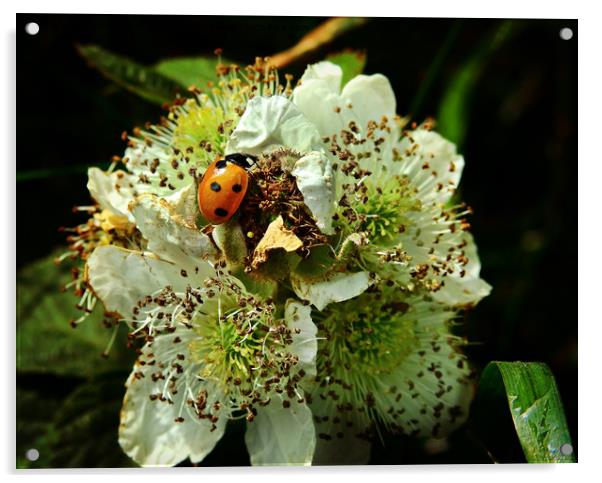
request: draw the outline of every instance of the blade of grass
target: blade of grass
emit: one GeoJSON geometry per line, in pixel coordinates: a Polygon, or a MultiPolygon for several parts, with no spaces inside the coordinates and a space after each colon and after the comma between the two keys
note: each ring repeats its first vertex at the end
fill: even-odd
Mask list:
{"type": "MultiPolygon", "coordinates": [[[[514,426],[524,454],[529,463],[565,463],[576,462],[572,450],[572,444],[562,403],[554,377],[547,365],[539,362],[505,362],[495,361],[488,364],[482,375],[475,404],[483,405],[493,397],[503,396],[510,411],[514,426]]],[[[496,418],[495,414],[489,414],[489,418],[496,418]]],[[[488,404],[489,408],[494,407],[488,404]]]]}
{"type": "Polygon", "coordinates": [[[449,83],[443,95],[436,118],[437,122],[437,130],[444,136],[459,146],[461,146],[465,138],[468,127],[469,117],[469,107],[472,97],[472,93],[475,89],[478,81],[488,61],[494,52],[502,46],[516,31],[516,23],[510,20],[501,22],[494,32],[483,41],[476,51],[457,71],[449,83]]]}

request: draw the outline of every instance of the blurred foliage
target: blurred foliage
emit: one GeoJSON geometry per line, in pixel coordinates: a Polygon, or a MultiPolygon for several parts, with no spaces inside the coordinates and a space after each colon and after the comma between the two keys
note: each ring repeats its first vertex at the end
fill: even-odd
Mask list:
{"type": "Polygon", "coordinates": [[[366,24],[371,19],[358,17],[335,17],[323,21],[318,25],[307,33],[292,46],[281,52],[269,54],[270,63],[277,68],[289,67],[292,64],[304,62],[308,57],[318,54],[324,47],[329,48],[335,40],[345,34],[366,24]]]}
{"type": "MultiPolygon", "coordinates": [[[[219,79],[216,72],[216,67],[218,63],[217,57],[210,58],[204,57],[183,57],[179,58],[167,59],[159,62],[153,69],[158,72],[186,87],[194,85],[200,88],[205,87],[208,81],[216,83],[219,79]]],[[[230,65],[232,62],[226,59],[221,59],[222,64],[230,65]]]]}
{"type": "Polygon", "coordinates": [[[84,313],[75,307],[78,300],[71,291],[62,292],[60,287],[71,280],[71,269],[75,264],[68,259],[58,266],[54,263],[55,255],[35,262],[19,271],[17,279],[17,369],[21,383],[17,389],[17,468],[75,467],[123,467],[131,464],[119,447],[117,441],[117,427],[125,380],[133,364],[135,353],[126,347],[126,328],[122,323],[118,329],[104,327],[102,304],[98,303],[94,311],[75,328],[69,323],[84,313]],[[32,463],[23,457],[29,448],[37,449],[41,457],[32,463]],[[106,358],[102,356],[114,336],[114,343],[106,358]],[[59,385],[58,396],[53,385],[59,385]]]}
{"type": "Polygon", "coordinates": [[[123,325],[119,329],[107,328],[103,325],[103,308],[101,303],[97,303],[94,310],[87,319],[76,327],[71,327],[70,322],[80,317],[84,312],[75,307],[79,299],[70,291],[64,292],[60,288],[71,280],[71,268],[75,265],[67,260],[57,267],[52,256],[33,263],[18,272],[17,280],[17,370],[22,373],[52,374],[62,376],[84,377],[92,374],[130,368],[133,361],[132,357],[133,351],[126,349],[126,329],[123,325]],[[101,357],[110,342],[114,330],[118,330],[118,337],[106,358],[101,357]]]}
{"type": "Polygon", "coordinates": [[[121,86],[139,95],[149,101],[161,104],[172,101],[176,95],[184,86],[165,75],[150,67],[146,67],[130,59],[110,52],[96,45],[84,45],[77,47],[80,53],[88,62],[90,66],[96,68],[109,79],[121,86]]]}
{"type": "MultiPolygon", "coordinates": [[[[123,154],[122,131],[159,118],[163,101],[170,101],[176,92],[186,96],[186,86],[214,80],[215,47],[223,47],[226,56],[246,65],[257,57],[280,53],[287,71],[299,78],[305,64],[328,57],[344,69],[344,82],[360,71],[384,73],[396,92],[399,114],[409,113],[416,122],[436,114],[439,131],[459,143],[467,162],[461,186],[463,199],[477,209],[471,220],[483,266],[483,277],[494,286],[493,293],[468,315],[459,331],[473,343],[466,350],[478,369],[493,360],[540,360],[553,370],[557,387],[546,366],[537,364],[510,370],[505,379],[499,366],[487,368],[477,397],[469,423],[444,440],[419,440],[383,433],[373,448],[371,464],[525,462],[507,399],[518,391],[522,408],[539,397],[548,408],[560,407],[558,393],[562,394],[567,424],[559,420],[545,437],[563,440],[567,426],[575,442],[577,434],[576,358],[576,40],[561,41],[557,32],[566,25],[577,32],[577,21],[550,20],[424,19],[355,19],[333,22],[319,34],[328,41],[310,45],[311,32],[325,19],[304,17],[202,17],[39,15],[35,18],[46,26],[36,37],[19,34],[17,65],[19,92],[17,188],[17,246],[18,284],[17,467],[128,466],[129,462],[117,444],[117,426],[123,387],[135,354],[125,348],[124,333],[120,333],[108,359],[101,358],[112,333],[103,327],[101,309],[74,330],[68,321],[78,316],[76,296],[58,290],[69,278],[69,263],[57,268],[47,256],[65,240],[55,227],[82,223],[82,215],[70,212],[70,206],[88,202],[85,175],[87,165],[107,166],[113,154],[123,154]],[[29,463],[23,456],[28,448],[38,448],[41,459],[29,463]],[[96,68],[88,69],[74,45],[78,45],[83,56],[96,68]],[[44,212],[32,223],[32,213],[44,212]],[[492,396],[484,405],[482,395],[492,396]]],[[[243,425],[235,423],[204,462],[205,465],[248,465],[243,425]]],[[[16,23],[24,25],[31,17],[20,13],[16,23]]],[[[545,421],[555,412],[539,413],[545,421]]],[[[537,426],[522,429],[540,434],[537,426]]]]}
{"type": "Polygon", "coordinates": [[[477,47],[471,57],[458,69],[456,74],[451,78],[442,98],[436,119],[438,132],[461,147],[464,141],[469,124],[470,104],[473,99],[472,94],[477,87],[479,78],[485,68],[490,57],[514,34],[518,27],[516,22],[509,20],[501,23],[497,29],[477,47]]]}
{"type": "Polygon", "coordinates": [[[63,401],[49,400],[44,394],[31,390],[17,390],[17,405],[19,414],[17,430],[17,449],[18,453],[17,468],[36,468],[121,467],[136,466],[122,451],[119,446],[117,433],[121,403],[124,393],[124,379],[123,374],[100,376],[79,384],[63,401]],[[40,454],[40,459],[32,463],[21,456],[30,448],[36,448],[40,454]]]}

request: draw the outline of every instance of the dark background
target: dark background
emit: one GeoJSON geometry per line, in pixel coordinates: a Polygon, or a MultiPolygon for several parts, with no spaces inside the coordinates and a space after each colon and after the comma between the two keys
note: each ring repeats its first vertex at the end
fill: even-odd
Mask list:
{"type": "MultiPolygon", "coordinates": [[[[493,286],[493,293],[469,314],[461,330],[473,343],[467,350],[479,371],[491,360],[544,361],[556,375],[575,447],[577,438],[577,21],[560,20],[513,20],[513,35],[497,48],[480,58],[478,79],[464,101],[467,135],[459,147],[467,162],[461,185],[463,199],[476,210],[470,221],[483,265],[482,276],[493,286]],[[559,30],[570,26],[575,36],[569,41],[561,40],[559,30]]],[[[86,169],[90,164],[107,166],[112,155],[123,153],[122,131],[158,118],[162,110],[107,81],[77,54],[75,44],[93,43],[148,65],[172,56],[212,55],[214,48],[223,47],[225,56],[241,63],[284,50],[326,19],[319,18],[160,16],[58,15],[17,15],[17,265],[19,269],[65,243],[57,228],[62,225],[72,226],[84,220],[70,210],[76,204],[87,204],[86,169]],[[38,36],[27,36],[23,25],[34,20],[41,26],[38,36]]],[[[437,113],[445,92],[458,70],[478,52],[486,50],[501,21],[485,19],[372,19],[367,25],[345,34],[306,61],[318,61],[326,54],[348,48],[367,50],[366,73],[382,72],[391,80],[402,116],[412,110],[416,121],[437,113]],[[439,63],[434,76],[428,74],[436,57],[439,63]],[[418,106],[415,101],[420,90],[424,95],[418,106]]],[[[381,447],[373,451],[373,463],[491,462],[473,424],[453,434],[448,449],[425,451],[421,443],[385,435],[381,447]]],[[[524,461],[511,432],[511,422],[493,416],[486,431],[495,440],[486,446],[498,461],[524,461]]],[[[61,401],[81,382],[76,378],[59,378],[28,373],[18,375],[18,387],[41,390],[60,407],[61,401]]],[[[232,429],[204,463],[217,465],[248,464],[240,426],[232,429]]],[[[18,449],[31,447],[34,436],[18,435],[18,449]]],[[[300,76],[301,64],[282,69],[300,76]]],[[[94,466],[94,459],[79,463],[94,466]]],[[[117,427],[118,411],[111,422],[117,427]]]]}

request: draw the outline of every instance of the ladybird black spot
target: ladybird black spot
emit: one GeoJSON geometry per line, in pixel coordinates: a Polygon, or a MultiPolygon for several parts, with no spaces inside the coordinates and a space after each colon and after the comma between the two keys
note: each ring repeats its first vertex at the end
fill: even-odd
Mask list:
{"type": "Polygon", "coordinates": [[[227,161],[225,160],[219,160],[216,164],[216,166],[218,169],[222,169],[226,167],[227,165],[227,161]]]}
{"type": "Polygon", "coordinates": [[[215,215],[216,215],[220,217],[224,217],[228,215],[228,211],[222,208],[218,208],[214,210],[215,215]]]}
{"type": "Polygon", "coordinates": [[[221,186],[220,184],[216,182],[212,182],[210,186],[211,190],[215,192],[219,192],[221,190],[221,186]]]}
{"type": "Polygon", "coordinates": [[[238,193],[242,191],[242,186],[239,184],[234,184],[232,187],[232,191],[238,193]]]}

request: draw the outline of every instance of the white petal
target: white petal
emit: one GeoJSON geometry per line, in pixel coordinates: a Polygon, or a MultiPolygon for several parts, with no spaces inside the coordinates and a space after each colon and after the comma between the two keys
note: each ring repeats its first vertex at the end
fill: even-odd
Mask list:
{"type": "MultiPolygon", "coordinates": [[[[208,389],[213,400],[224,399],[214,387],[202,382],[188,371],[178,376],[176,394],[168,390],[168,396],[172,402],[150,399],[150,395],[162,393],[166,384],[164,380],[153,381],[152,374],[158,371],[157,365],[142,365],[137,362],[126,384],[126,391],[120,417],[119,442],[124,451],[136,462],[143,466],[173,466],[189,457],[194,464],[201,461],[214,447],[224,433],[227,420],[226,415],[221,415],[215,424],[216,428],[211,432],[212,423],[207,419],[199,419],[189,408],[186,402],[191,396],[185,388],[190,385],[197,395],[200,389],[208,389]],[[175,422],[177,417],[184,417],[184,422],[175,422]]],[[[183,331],[176,334],[158,336],[151,345],[144,346],[143,353],[154,353],[153,358],[168,365],[172,362],[168,355],[173,352],[174,338],[177,334],[184,342],[178,346],[178,351],[188,359],[186,337],[194,336],[193,331],[183,331]]]]}
{"type": "Polygon", "coordinates": [[[490,294],[492,287],[480,277],[480,272],[481,266],[477,251],[477,247],[471,234],[466,233],[465,237],[467,244],[464,250],[465,254],[469,261],[465,267],[465,274],[463,278],[456,272],[446,277],[444,286],[433,294],[433,298],[437,301],[456,306],[473,305],[477,303],[483,298],[490,294]]]}
{"type": "Polygon", "coordinates": [[[93,167],[88,170],[88,180],[87,187],[91,195],[99,204],[103,209],[107,209],[116,214],[127,217],[132,221],[132,217],[128,210],[128,204],[135,197],[134,190],[129,185],[135,177],[121,171],[116,171],[112,173],[107,173],[97,168],[93,167]]]}
{"type": "Polygon", "coordinates": [[[170,126],[160,133],[153,133],[149,137],[144,131],[139,134],[146,140],[130,138],[134,145],[127,148],[124,155],[123,160],[129,171],[136,175],[136,180],[141,175],[151,184],[139,183],[139,192],[148,192],[165,197],[174,194],[174,190],[185,188],[193,182],[193,178],[188,169],[176,168],[172,166],[172,162],[175,158],[171,143],[175,134],[171,130],[175,126],[169,121],[170,126]],[[163,175],[167,177],[168,183],[161,183],[163,175]],[[157,170],[149,168],[153,164],[157,164],[157,170]],[[151,136],[153,142],[147,142],[151,136]]]}
{"type": "Polygon", "coordinates": [[[397,392],[381,392],[379,398],[386,398],[385,407],[392,407],[399,417],[396,421],[408,435],[414,433],[418,436],[444,437],[466,421],[471,400],[474,395],[474,386],[468,378],[470,370],[465,358],[456,352],[443,335],[435,342],[422,345],[422,350],[409,355],[399,367],[391,374],[382,378],[382,387],[395,387],[397,392]],[[407,383],[411,380],[412,384],[407,383]]]}
{"type": "Polygon", "coordinates": [[[418,129],[402,140],[398,149],[402,152],[413,152],[408,159],[403,161],[401,174],[406,174],[414,185],[418,188],[417,196],[424,202],[432,202],[443,204],[452,196],[459,184],[464,164],[464,158],[457,154],[456,145],[445,139],[438,133],[424,129],[418,129]]]}
{"type": "Polygon", "coordinates": [[[174,213],[178,215],[184,222],[186,224],[190,226],[195,226],[195,221],[199,213],[197,202],[197,190],[195,184],[191,182],[191,184],[164,198],[173,208],[174,213]]]}
{"type": "Polygon", "coordinates": [[[175,291],[182,292],[188,284],[202,284],[203,277],[193,273],[186,277],[182,277],[181,268],[171,263],[157,259],[150,255],[146,255],[114,246],[109,245],[96,248],[88,260],[87,265],[88,280],[97,296],[102,300],[107,311],[118,314],[125,319],[131,316],[132,310],[141,299],[169,285],[173,287],[175,291]]]}
{"type": "Polygon", "coordinates": [[[204,265],[203,260],[213,260],[217,258],[218,252],[207,235],[201,232],[196,226],[187,224],[183,218],[176,214],[173,206],[163,199],[151,194],[145,194],[140,196],[130,205],[130,209],[135,219],[136,225],[142,234],[148,241],[148,250],[166,259],[177,263],[187,269],[191,264],[194,258],[200,265],[204,265]]]}
{"type": "Polygon", "coordinates": [[[396,101],[394,93],[389,81],[386,77],[381,74],[368,75],[359,75],[349,81],[343,89],[341,96],[344,101],[345,105],[352,104],[351,110],[357,118],[361,128],[363,128],[367,125],[368,121],[380,122],[384,115],[391,121],[396,111],[396,101]]]}
{"type": "Polygon", "coordinates": [[[286,146],[302,153],[309,151],[320,142],[319,134],[316,129],[294,104],[285,97],[281,96],[274,96],[270,97],[255,97],[248,102],[247,107],[236,128],[231,136],[226,149],[226,154],[238,152],[253,154],[259,154],[263,151],[281,146],[286,146]]]}
{"type": "Polygon", "coordinates": [[[343,109],[343,105],[338,89],[336,92],[332,90],[330,82],[322,79],[308,79],[294,89],[292,100],[299,109],[317,128],[321,136],[331,136],[346,127],[348,122],[354,118],[348,110],[343,109]]]}
{"type": "Polygon", "coordinates": [[[299,298],[309,301],[320,311],[330,303],[344,301],[360,295],[373,283],[368,272],[363,271],[354,273],[339,273],[331,274],[325,277],[316,279],[307,279],[291,274],[291,280],[294,291],[299,298]]]}
{"type": "Polygon", "coordinates": [[[317,80],[323,81],[333,93],[339,94],[343,75],[341,67],[329,61],[322,61],[308,66],[300,79],[302,85],[308,81],[317,80]]]}
{"type": "Polygon", "coordinates": [[[258,412],[253,422],[247,424],[247,430],[245,436],[245,441],[249,452],[252,465],[311,465],[316,441],[314,426],[310,409],[305,403],[300,404],[293,398],[290,402],[290,408],[283,408],[283,396],[273,392],[270,404],[264,407],[258,408],[258,412]]]}
{"type": "Polygon", "coordinates": [[[349,122],[353,121],[362,129],[366,128],[368,121],[380,122],[384,115],[391,121],[395,114],[396,102],[393,90],[387,78],[379,73],[370,76],[362,75],[357,76],[348,82],[341,92],[340,87],[342,74],[332,63],[324,62],[309,67],[301,79],[301,83],[293,91],[293,101],[299,108],[317,127],[322,136],[330,136],[337,133],[342,129],[347,129],[349,122]]]}
{"type": "Polygon", "coordinates": [[[306,205],[312,213],[317,225],[324,234],[333,234],[332,218],[336,211],[335,200],[335,175],[330,160],[324,153],[318,151],[314,151],[305,155],[296,162],[291,174],[296,178],[297,185],[303,196],[306,205]]]}
{"type": "Polygon", "coordinates": [[[311,316],[311,307],[292,300],[288,300],[285,307],[285,321],[288,328],[293,329],[299,329],[300,333],[293,333],[292,337],[293,341],[287,348],[291,353],[299,357],[299,368],[304,370],[309,375],[316,375],[317,336],[317,327],[313,322],[311,316]]]}
{"type": "MultiPolygon", "coordinates": [[[[149,169],[149,160],[159,159],[162,165],[167,165],[170,161],[172,155],[169,146],[163,143],[154,142],[150,145],[140,140],[136,140],[134,145],[127,148],[125,151],[123,160],[129,171],[137,175],[140,174],[152,175],[149,169]]],[[[172,190],[166,187],[162,190],[166,193],[172,193],[172,190]]]]}

